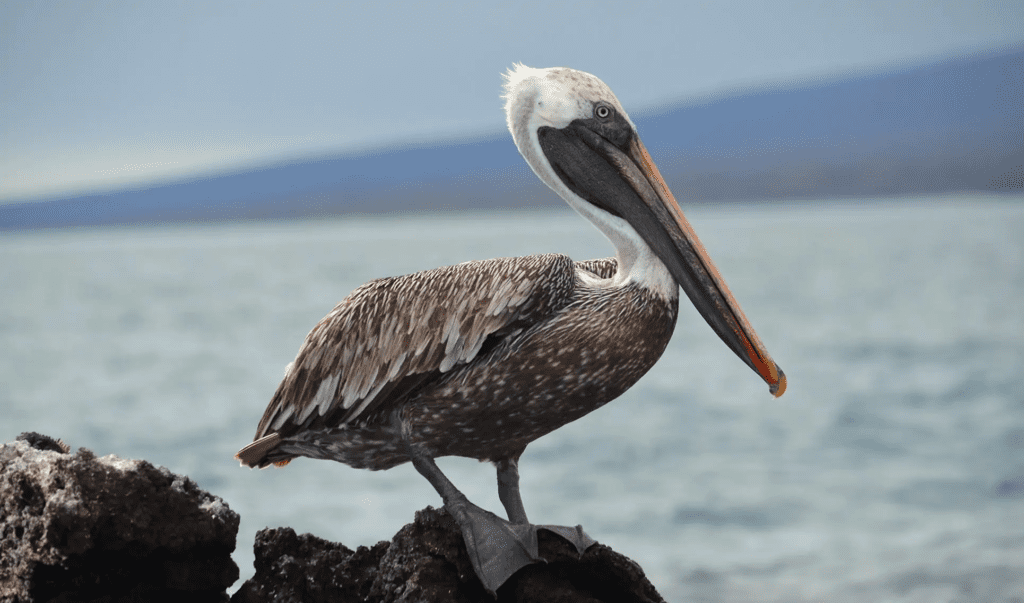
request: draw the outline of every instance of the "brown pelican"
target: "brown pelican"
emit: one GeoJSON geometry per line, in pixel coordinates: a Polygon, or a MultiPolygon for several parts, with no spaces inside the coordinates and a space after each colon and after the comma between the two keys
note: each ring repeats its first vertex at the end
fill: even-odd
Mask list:
{"type": "Polygon", "coordinates": [[[717,335],[780,396],[787,380],[756,335],[678,205],[611,89],[593,75],[566,68],[536,69],[518,65],[505,76],[506,121],[519,151],[539,178],[608,237],[617,251],[614,258],[577,262],[557,253],[469,262],[408,275],[374,280],[356,289],[311,330],[264,413],[253,441],[235,456],[247,467],[282,465],[299,456],[339,461],[354,467],[381,471],[409,461],[435,488],[460,527],[475,571],[492,594],[518,568],[538,560],[537,527],[550,529],[573,543],[581,553],[594,542],[579,528],[530,525],[519,492],[518,460],[530,442],[606,404],[634,385],[661,357],[675,326],[680,286],[717,335]],[[495,463],[500,499],[507,512],[508,522],[474,505],[443,475],[433,459],[451,454],[495,463]]]}

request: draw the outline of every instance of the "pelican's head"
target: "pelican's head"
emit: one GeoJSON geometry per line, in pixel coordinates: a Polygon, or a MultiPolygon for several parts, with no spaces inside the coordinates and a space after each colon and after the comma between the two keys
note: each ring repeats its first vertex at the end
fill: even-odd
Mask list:
{"type": "Polygon", "coordinates": [[[636,128],[609,87],[593,75],[567,68],[534,69],[518,64],[505,75],[506,120],[517,147],[538,177],[610,238],[622,257],[653,254],[676,281],[720,338],[746,363],[768,383],[771,392],[777,396],[786,390],[786,378],[765,349],[700,242],[637,134],[636,128]]]}
{"type": "Polygon", "coordinates": [[[531,138],[536,139],[536,132],[542,127],[564,128],[574,120],[594,117],[595,109],[599,104],[604,104],[618,113],[635,129],[613,92],[605,83],[591,74],[567,68],[537,69],[518,64],[505,74],[505,107],[507,124],[519,149],[529,149],[531,138]]]}

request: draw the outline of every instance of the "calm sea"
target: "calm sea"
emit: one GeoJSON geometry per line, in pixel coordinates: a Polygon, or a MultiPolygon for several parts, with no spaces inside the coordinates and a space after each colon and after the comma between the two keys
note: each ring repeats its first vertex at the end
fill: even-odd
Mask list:
{"type": "MultiPolygon", "coordinates": [[[[778,203],[693,207],[687,214],[763,340],[789,377],[789,392],[777,401],[685,303],[673,341],[661,361],[636,387],[608,406],[534,443],[521,460],[525,506],[536,523],[582,524],[594,538],[637,560],[670,601],[1022,601],[1024,590],[1024,199],[932,198],[834,203],[778,203]]],[[[244,578],[252,574],[253,533],[266,526],[288,526],[354,547],[388,539],[425,505],[441,504],[433,489],[409,465],[385,472],[360,471],[330,462],[300,459],[284,469],[245,470],[231,456],[250,440],[266,404],[308,330],[353,288],[370,279],[474,259],[558,251],[579,259],[611,256],[609,243],[575,214],[555,211],[371,217],[285,223],[14,233],[0,234],[0,440],[11,441],[20,431],[35,430],[105,454],[144,459],[190,476],[242,514],[237,557],[244,578]]],[[[479,505],[500,511],[492,467],[464,459],[441,459],[441,468],[479,505]]]]}

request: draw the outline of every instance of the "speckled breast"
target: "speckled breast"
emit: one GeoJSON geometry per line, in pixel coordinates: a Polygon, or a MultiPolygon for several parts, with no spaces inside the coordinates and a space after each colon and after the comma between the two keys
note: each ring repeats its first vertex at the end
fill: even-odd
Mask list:
{"type": "Polygon", "coordinates": [[[492,353],[450,373],[445,379],[407,402],[401,412],[410,442],[433,456],[458,455],[487,461],[516,456],[532,441],[608,403],[636,383],[661,357],[673,332],[679,300],[666,300],[639,286],[629,285],[616,289],[577,289],[577,298],[553,318],[496,348],[492,353]]]}

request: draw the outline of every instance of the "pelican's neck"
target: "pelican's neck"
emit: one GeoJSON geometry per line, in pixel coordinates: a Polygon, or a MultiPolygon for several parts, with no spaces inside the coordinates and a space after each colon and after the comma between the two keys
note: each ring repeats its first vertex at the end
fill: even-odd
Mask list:
{"type": "Polygon", "coordinates": [[[571,207],[595,226],[605,235],[616,249],[617,271],[611,278],[601,284],[605,286],[620,287],[633,283],[651,291],[668,301],[678,299],[679,286],[665,265],[651,249],[636,230],[626,221],[594,206],[580,199],[571,193],[562,196],[571,207]]]}

